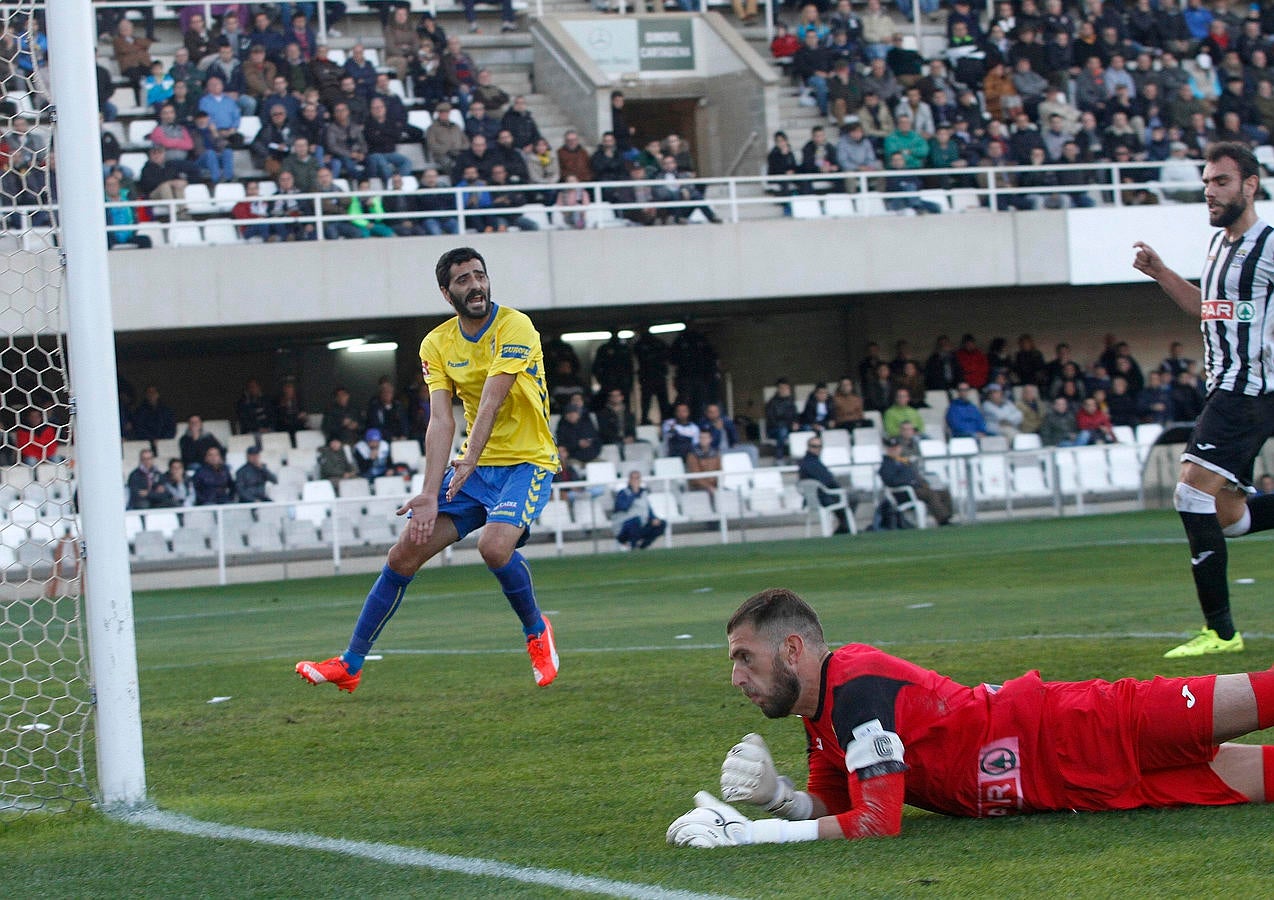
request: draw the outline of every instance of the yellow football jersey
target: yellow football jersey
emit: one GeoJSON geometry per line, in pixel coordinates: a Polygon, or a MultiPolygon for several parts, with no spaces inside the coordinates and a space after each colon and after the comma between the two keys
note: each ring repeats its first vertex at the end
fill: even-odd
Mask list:
{"type": "Polygon", "coordinates": [[[492,431],[478,465],[500,466],[532,463],[556,472],[559,466],[555,440],[549,426],[549,405],[540,338],[527,314],[493,303],[493,314],[479,336],[470,338],[462,332],[456,316],[429,332],[421,343],[420,354],[423,375],[430,391],[445,390],[461,397],[467,426],[472,427],[487,376],[506,372],[518,376],[496,418],[492,431]]]}

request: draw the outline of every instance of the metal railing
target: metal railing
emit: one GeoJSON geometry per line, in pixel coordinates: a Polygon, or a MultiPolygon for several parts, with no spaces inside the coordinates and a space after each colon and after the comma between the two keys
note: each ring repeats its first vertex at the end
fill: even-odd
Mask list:
{"type": "MultiPolygon", "coordinates": [[[[890,209],[891,202],[946,197],[943,213],[955,211],[954,200],[965,209],[1000,213],[1017,210],[1017,198],[1085,196],[1095,206],[1121,207],[1136,202],[1177,203],[1168,194],[1197,194],[1202,203],[1202,184],[1157,178],[1162,162],[887,170],[739,177],[698,177],[670,182],[660,180],[466,186],[397,191],[387,190],[340,192],[338,198],[378,196],[449,197],[449,209],[378,214],[374,218],[392,226],[395,222],[452,219],[461,233],[495,217],[528,217],[541,228],[563,228],[563,221],[579,215],[586,228],[629,223],[616,217],[630,210],[652,209],[663,215],[677,216],[707,205],[728,222],[793,214],[791,204],[803,197],[847,199],[849,205],[815,212],[815,217],[864,217],[895,214],[906,210],[890,209]],[[568,205],[525,204],[514,207],[473,208],[468,202],[478,194],[556,195],[580,190],[584,203],[568,205]],[[622,201],[614,192],[641,187],[672,189],[691,186],[704,194],[703,199],[622,201]],[[1079,176],[1083,183],[1018,186],[1020,176],[1052,173],[1079,176]],[[932,186],[910,191],[887,190],[889,180],[900,177],[914,178],[932,186]],[[1141,172],[1148,180],[1124,182],[1124,176],[1141,172]]],[[[324,240],[324,224],[373,218],[365,211],[358,215],[323,213],[320,202],[334,198],[332,192],[286,195],[291,199],[315,206],[311,215],[228,220],[231,205],[248,199],[273,206],[280,194],[222,201],[200,198],[107,202],[107,210],[126,207],[151,212],[152,225],[166,229],[207,219],[242,225],[314,224],[316,240],[324,240]]],[[[135,231],[140,223],[107,225],[107,231],[135,231]]],[[[12,213],[48,212],[49,207],[10,207],[12,213]]]]}

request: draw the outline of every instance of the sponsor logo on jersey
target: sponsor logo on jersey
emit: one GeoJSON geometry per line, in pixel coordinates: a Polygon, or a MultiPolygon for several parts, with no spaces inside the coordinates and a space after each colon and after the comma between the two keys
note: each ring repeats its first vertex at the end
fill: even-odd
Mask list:
{"type": "Polygon", "coordinates": [[[448,368],[462,368],[466,367],[470,364],[470,360],[459,360],[461,361],[448,360],[446,364],[448,368]]]}
{"type": "Polygon", "coordinates": [[[1228,300],[1211,300],[1202,302],[1202,319],[1206,321],[1213,320],[1232,320],[1235,315],[1235,304],[1228,300]]]}
{"type": "Polygon", "coordinates": [[[977,776],[978,784],[978,817],[1009,815],[1020,811],[1022,804],[1022,779],[1019,743],[1016,737],[999,739],[986,745],[980,750],[977,776]]]}
{"type": "Polygon", "coordinates": [[[530,352],[530,347],[525,345],[517,344],[506,344],[500,347],[500,357],[508,359],[528,359],[530,352]]]}

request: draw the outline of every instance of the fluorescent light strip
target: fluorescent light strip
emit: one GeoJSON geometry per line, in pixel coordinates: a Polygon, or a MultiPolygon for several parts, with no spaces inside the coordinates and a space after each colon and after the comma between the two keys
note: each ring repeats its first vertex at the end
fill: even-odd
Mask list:
{"type": "Polygon", "coordinates": [[[395,351],[399,348],[397,342],[380,342],[378,343],[364,343],[346,348],[348,352],[355,353],[384,352],[395,351]]]}

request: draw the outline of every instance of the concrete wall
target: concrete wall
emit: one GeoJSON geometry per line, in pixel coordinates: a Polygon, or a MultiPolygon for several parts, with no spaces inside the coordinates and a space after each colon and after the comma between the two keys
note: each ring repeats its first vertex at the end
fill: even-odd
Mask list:
{"type": "MultiPolygon", "coordinates": [[[[937,334],[975,333],[984,346],[993,337],[1032,332],[1047,355],[1057,340],[1071,341],[1082,361],[1095,357],[1108,330],[1129,341],[1143,363],[1160,359],[1172,339],[1196,349],[1199,328],[1129,266],[1132,242],[1143,235],[1163,243],[1166,257],[1186,275],[1197,274],[1203,244],[1179,248],[1168,238],[1204,217],[1201,205],[1084,216],[1083,240],[1099,235],[1101,251],[1084,255],[1134,284],[1073,287],[1075,211],[833,220],[753,220],[741,224],[466,236],[488,258],[496,299],[529,310],[543,333],[627,327],[690,318],[714,341],[734,384],[738,410],[779,374],[801,382],[830,378],[856,365],[866,341],[910,340],[915,356],[927,355],[937,334]]],[[[448,312],[433,280],[433,263],[456,239],[441,237],[289,245],[177,248],[114,252],[109,258],[122,373],[138,387],[156,380],[178,410],[228,416],[244,380],[255,376],[269,386],[289,375],[300,378],[309,408],[321,408],[333,386],[345,382],[361,397],[382,373],[409,384],[419,337],[448,312]],[[396,360],[352,361],[323,347],[327,339],[355,335],[385,337],[401,344],[396,360]]]]}

